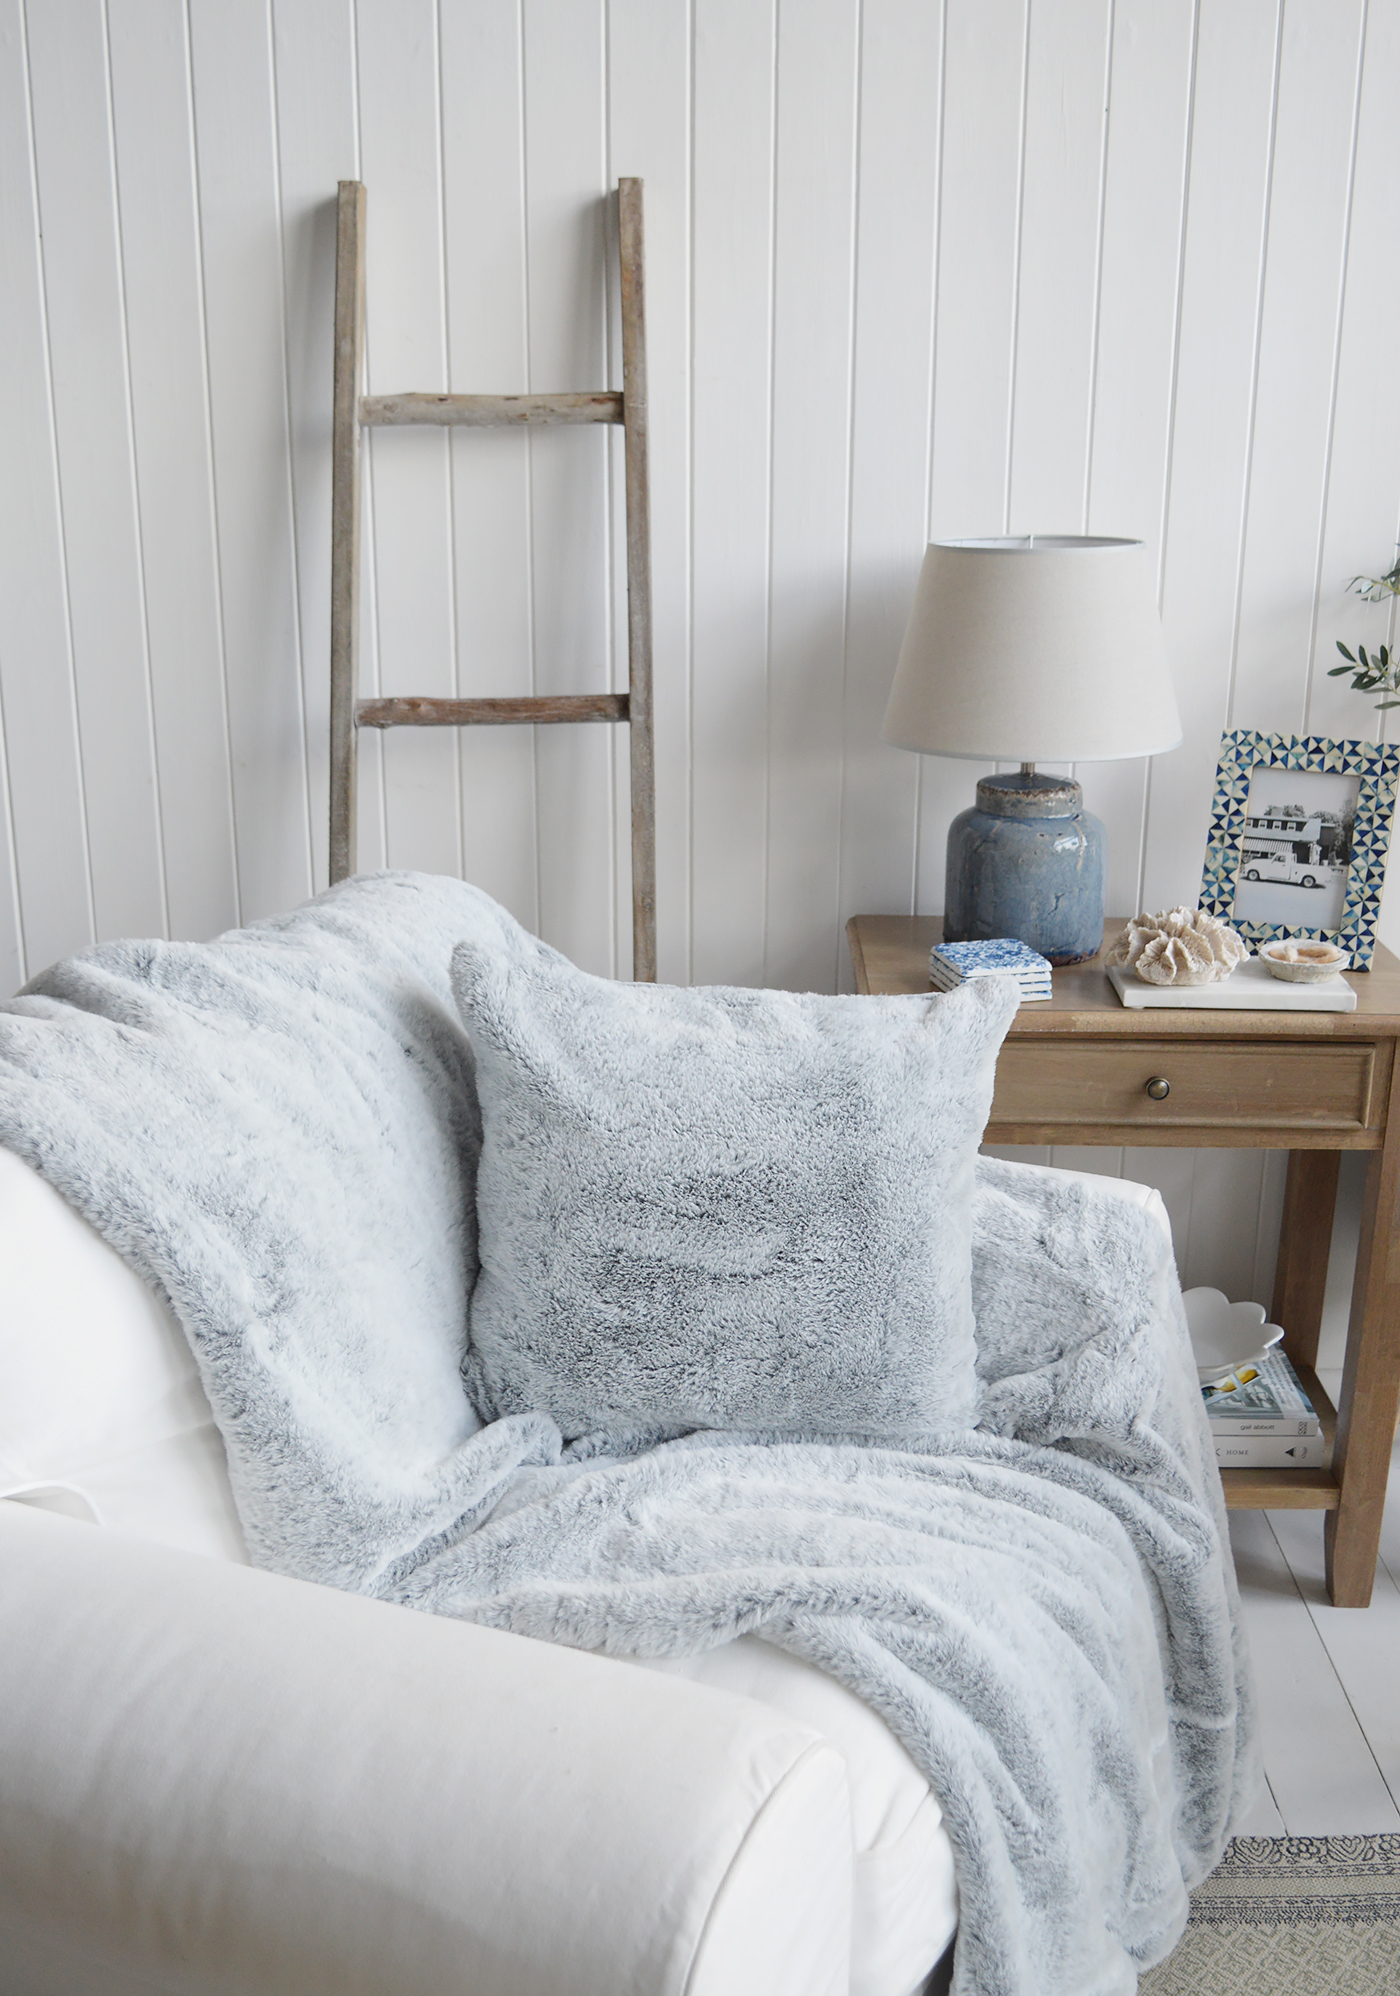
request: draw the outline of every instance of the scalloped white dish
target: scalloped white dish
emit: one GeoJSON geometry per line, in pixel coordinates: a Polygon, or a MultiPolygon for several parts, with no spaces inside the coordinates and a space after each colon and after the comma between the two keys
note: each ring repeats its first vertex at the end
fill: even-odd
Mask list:
{"type": "Polygon", "coordinates": [[[1219,1289],[1199,1287],[1184,1292],[1183,1298],[1197,1368],[1202,1384],[1211,1384],[1246,1365],[1259,1363],[1284,1336],[1282,1327],[1267,1323],[1264,1307],[1249,1301],[1231,1303],[1219,1289]]]}
{"type": "Polygon", "coordinates": [[[1303,984],[1319,984],[1335,978],[1350,965],[1350,955],[1334,946],[1304,937],[1293,941],[1283,940],[1262,944],[1257,955],[1272,975],[1288,982],[1303,984]],[[1314,951],[1314,956],[1297,955],[1290,961],[1284,953],[1292,948],[1295,952],[1314,951]]]}

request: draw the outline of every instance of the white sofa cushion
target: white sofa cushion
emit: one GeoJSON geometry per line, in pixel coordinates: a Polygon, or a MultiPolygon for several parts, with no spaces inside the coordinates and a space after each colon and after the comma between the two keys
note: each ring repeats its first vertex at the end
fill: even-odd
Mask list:
{"type": "Polygon", "coordinates": [[[249,1569],[232,1567],[0,1503],[0,1959],[5,1996],[106,1996],[136,1990],[205,1996],[631,1996],[845,1996],[850,1938],[850,1816],[843,1760],[813,1731],[751,1700],[641,1673],[619,1663],[249,1569]]]}
{"type": "Polygon", "coordinates": [[[20,1158],[0,1146],[0,1497],[26,1494],[47,1508],[72,1510],[74,1498],[98,1522],[122,1526],[150,1539],[247,1563],[221,1444],[188,1344],[169,1309],[101,1236],[20,1158]]]}
{"type": "Polygon", "coordinates": [[[953,1858],[940,1807],[925,1778],[881,1719],[857,1696],[821,1670],[751,1635],[690,1658],[643,1660],[647,1668],[762,1701],[824,1736],[842,1755],[848,1771],[856,1861],[853,1898],[850,1996],[902,1996],[918,1987],[956,1932],[958,1904],[953,1858]]]}

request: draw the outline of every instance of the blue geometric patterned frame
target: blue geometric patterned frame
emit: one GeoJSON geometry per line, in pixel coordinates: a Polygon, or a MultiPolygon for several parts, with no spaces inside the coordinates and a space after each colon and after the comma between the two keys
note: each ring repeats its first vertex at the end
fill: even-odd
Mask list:
{"type": "Polygon", "coordinates": [[[1251,945],[1303,934],[1326,940],[1349,952],[1353,970],[1369,970],[1383,890],[1388,846],[1400,775],[1400,747],[1362,741],[1261,733],[1235,729],[1222,737],[1200,895],[1201,908],[1230,922],[1251,945]],[[1359,792],[1342,923],[1331,929],[1236,921],[1232,912],[1246,808],[1253,771],[1262,766],[1358,776],[1359,792]]]}

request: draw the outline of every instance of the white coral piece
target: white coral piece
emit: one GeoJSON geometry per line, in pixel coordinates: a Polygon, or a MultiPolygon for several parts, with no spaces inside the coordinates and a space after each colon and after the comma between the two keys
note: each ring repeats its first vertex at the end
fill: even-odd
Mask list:
{"type": "Polygon", "coordinates": [[[1248,948],[1235,930],[1215,916],[1182,906],[1171,910],[1136,916],[1110,949],[1105,960],[1109,964],[1128,964],[1142,981],[1154,984],[1199,985],[1227,977],[1248,955],[1248,948]]]}

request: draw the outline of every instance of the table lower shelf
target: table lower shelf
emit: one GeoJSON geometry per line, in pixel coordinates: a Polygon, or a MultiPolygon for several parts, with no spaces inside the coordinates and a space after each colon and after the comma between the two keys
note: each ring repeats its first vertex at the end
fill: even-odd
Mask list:
{"type": "Polygon", "coordinates": [[[1221,1475],[1227,1509],[1338,1509],[1341,1490],[1330,1468],[1330,1452],[1335,1438],[1336,1413],[1330,1399],[1311,1368],[1294,1360],[1293,1365],[1304,1390],[1319,1414],[1329,1457],[1327,1465],[1313,1469],[1223,1469],[1221,1475]]]}

